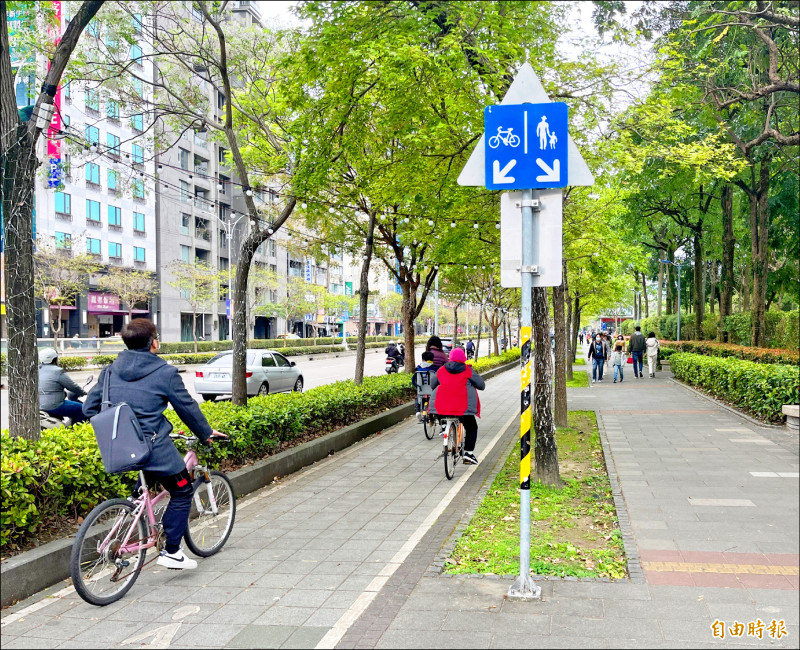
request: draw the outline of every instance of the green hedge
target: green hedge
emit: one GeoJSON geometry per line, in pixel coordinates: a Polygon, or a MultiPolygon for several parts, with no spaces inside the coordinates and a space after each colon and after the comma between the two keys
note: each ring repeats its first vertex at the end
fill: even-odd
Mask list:
{"type": "Polygon", "coordinates": [[[667,341],[661,343],[662,352],[669,350],[718,357],[732,357],[760,363],[792,364],[797,365],[800,361],[800,353],[792,350],[782,349],[756,348],[752,347],[721,343],[713,341],[683,341],[679,342],[667,341]]]}
{"type": "MultiPolygon", "coordinates": [[[[174,365],[203,364],[214,358],[219,353],[213,352],[196,353],[160,354],[161,358],[174,365]]],[[[344,349],[339,345],[316,346],[281,348],[275,350],[286,356],[299,356],[326,353],[340,352],[344,349]]],[[[100,366],[107,366],[116,359],[117,355],[96,355],[90,360],[94,364],[100,366]]],[[[365,348],[370,349],[385,347],[384,343],[367,343],[365,348]]],[[[349,349],[354,350],[354,346],[349,349]]]]}
{"type": "Polygon", "coordinates": [[[782,419],[781,407],[786,404],[796,404],[800,402],[800,369],[796,366],[759,363],[729,357],[725,358],[686,353],[676,353],[671,356],[670,363],[674,376],[687,383],[698,387],[764,420],[777,421],[782,419]]]}
{"type": "MultiPolygon", "coordinates": [[[[296,347],[311,347],[314,343],[313,337],[303,339],[256,339],[248,341],[248,347],[255,349],[282,349],[296,347]]],[[[186,353],[194,353],[194,342],[178,342],[176,343],[160,343],[161,354],[186,353]]],[[[223,351],[232,349],[232,341],[200,341],[197,345],[198,352],[208,352],[223,351]]],[[[317,337],[316,342],[317,346],[332,345],[342,345],[342,337],[317,337]]],[[[397,338],[388,336],[371,336],[366,338],[367,343],[385,342],[397,338]]],[[[355,340],[354,336],[347,339],[355,340]]]]}
{"type": "MultiPolygon", "coordinates": [[[[775,348],[797,350],[800,339],[800,312],[795,310],[790,312],[770,311],[765,313],[766,339],[766,348],[775,348]]],[[[681,317],[681,340],[717,340],[719,336],[719,316],[715,314],[706,314],[704,318],[702,337],[697,333],[693,315],[684,313],[681,317]]],[[[749,347],[752,317],[750,312],[733,314],[725,318],[724,330],[728,332],[728,343],[749,347]]],[[[677,339],[677,315],[652,316],[639,321],[644,335],[653,330],[659,338],[673,341],[677,339]]],[[[622,332],[630,335],[635,325],[634,321],[625,321],[622,325],[622,332]]]]}
{"type": "Polygon", "coordinates": [[[58,359],[58,365],[65,370],[78,370],[84,368],[88,364],[89,360],[88,358],[81,356],[68,356],[60,355],[58,359]]]}
{"type": "MultiPolygon", "coordinates": [[[[105,473],[91,426],[85,423],[73,427],[48,430],[35,442],[10,437],[7,431],[2,432],[2,463],[0,473],[0,485],[2,489],[2,547],[14,546],[65,517],[75,518],[86,514],[95,505],[104,499],[125,494],[135,475],[110,476],[105,473]]],[[[243,408],[227,402],[205,403],[200,406],[213,427],[233,436],[230,444],[218,445],[205,453],[214,461],[228,460],[238,463],[257,460],[279,449],[279,444],[303,435],[327,432],[409,400],[414,393],[407,376],[401,375],[366,377],[361,387],[345,381],[312,389],[304,393],[290,393],[251,398],[243,408]]],[[[185,428],[171,409],[166,413],[177,429],[185,428]]]]}

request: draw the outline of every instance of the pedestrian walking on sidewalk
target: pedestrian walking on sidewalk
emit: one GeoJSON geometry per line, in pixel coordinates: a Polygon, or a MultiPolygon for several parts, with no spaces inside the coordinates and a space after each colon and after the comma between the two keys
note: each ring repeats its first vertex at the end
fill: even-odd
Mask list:
{"type": "Polygon", "coordinates": [[[625,351],[624,337],[620,334],[614,344],[614,349],[611,356],[612,363],[614,371],[614,383],[617,383],[617,378],[619,375],[619,382],[623,383],[623,373],[624,365],[627,361],[627,355],[625,351]]]}
{"type": "Polygon", "coordinates": [[[592,384],[596,381],[602,382],[604,366],[607,359],[607,347],[599,334],[597,334],[594,341],[590,343],[589,352],[586,359],[592,359],[592,384]]]}
{"type": "Polygon", "coordinates": [[[660,344],[656,337],[655,333],[652,331],[648,333],[645,343],[646,347],[649,374],[650,378],[654,378],[660,348],[660,344]]]}
{"type": "Polygon", "coordinates": [[[643,358],[645,351],[645,339],[641,332],[641,327],[636,325],[635,330],[629,341],[628,351],[632,357],[632,363],[635,377],[639,378],[643,377],[643,358]]]}

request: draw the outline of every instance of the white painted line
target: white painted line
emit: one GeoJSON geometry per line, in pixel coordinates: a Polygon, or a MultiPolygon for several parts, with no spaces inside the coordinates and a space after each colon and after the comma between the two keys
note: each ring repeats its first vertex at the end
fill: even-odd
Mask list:
{"type": "MultiPolygon", "coordinates": [[[[345,613],[320,641],[315,647],[319,649],[333,649],[341,640],[347,631],[372,602],[380,590],[428,531],[452,501],[472,474],[471,472],[464,472],[444,497],[387,565],[381,570],[380,575],[376,577],[345,613]]],[[[512,424],[518,420],[519,415],[515,413],[488,444],[484,452],[484,458],[488,455],[512,424]]]]}
{"type": "Polygon", "coordinates": [[[527,154],[528,152],[528,112],[524,110],[524,153],[527,154]]]}
{"type": "Polygon", "coordinates": [[[779,476],[783,478],[800,478],[800,473],[794,472],[779,472],[778,475],[779,476]]]}
{"type": "Polygon", "coordinates": [[[712,498],[706,499],[702,499],[688,498],[689,504],[693,506],[736,507],[756,507],[754,503],[747,499],[716,499],[712,498]]]}
{"type": "Polygon", "coordinates": [[[752,433],[752,430],[747,428],[716,428],[715,431],[722,432],[745,432],[752,433]]]}
{"type": "Polygon", "coordinates": [[[75,591],[73,586],[69,586],[64,588],[57,592],[33,604],[3,618],[0,624],[0,628],[4,627],[33,613],[45,607],[54,602],[69,595],[75,591]]]}
{"type": "Polygon", "coordinates": [[[771,445],[773,446],[776,444],[771,441],[767,440],[763,438],[740,438],[736,439],[731,437],[730,442],[737,443],[746,443],[762,445],[767,446],[771,445]]]}
{"type": "Polygon", "coordinates": [[[751,476],[756,477],[762,478],[771,477],[778,477],[778,474],[774,472],[750,472],[751,476]]]}

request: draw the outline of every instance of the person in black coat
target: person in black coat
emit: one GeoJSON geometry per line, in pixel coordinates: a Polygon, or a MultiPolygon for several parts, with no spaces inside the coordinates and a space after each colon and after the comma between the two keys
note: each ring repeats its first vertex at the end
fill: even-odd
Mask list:
{"type": "Polygon", "coordinates": [[[171,404],[180,418],[201,441],[207,442],[213,437],[228,437],[211,428],[196,402],[187,391],[177,369],[156,355],[159,347],[155,325],[147,318],[134,319],[123,328],[121,335],[128,349],[120,353],[115,361],[101,372],[97,383],[90,391],[83,406],[83,413],[89,418],[100,412],[105,378],[109,372],[109,401],[113,404],[124,401],[131,407],[145,435],[150,439],[151,453],[144,470],[148,483],[159,482],[170,494],[170,501],[162,520],[166,537],[166,546],[157,563],[168,568],[196,568],[197,563],[183,554],[180,544],[187,527],[192,495],[192,481],[182,457],[169,437],[173,427],[163,413],[171,404]]]}

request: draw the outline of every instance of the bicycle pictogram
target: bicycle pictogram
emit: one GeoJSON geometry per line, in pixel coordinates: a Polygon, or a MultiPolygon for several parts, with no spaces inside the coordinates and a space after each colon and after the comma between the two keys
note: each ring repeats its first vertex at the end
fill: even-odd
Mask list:
{"type": "Polygon", "coordinates": [[[504,131],[502,127],[498,127],[497,134],[489,138],[488,144],[490,148],[495,149],[499,147],[501,142],[506,146],[517,147],[520,143],[520,137],[512,133],[513,128],[509,128],[504,131]]]}

